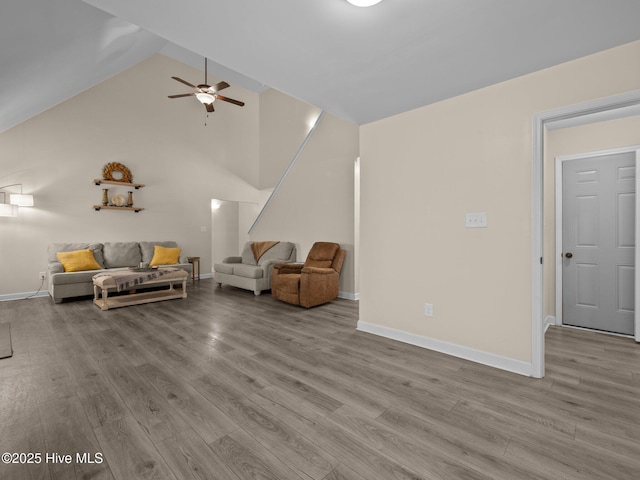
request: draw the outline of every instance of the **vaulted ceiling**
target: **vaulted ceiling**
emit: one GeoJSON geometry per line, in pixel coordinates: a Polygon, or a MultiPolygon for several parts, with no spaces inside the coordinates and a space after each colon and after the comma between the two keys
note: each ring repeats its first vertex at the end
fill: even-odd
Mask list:
{"type": "Polygon", "coordinates": [[[370,8],[357,8],[342,0],[188,0],[159,2],[155,0],[3,0],[0,6],[0,132],[160,52],[201,68],[204,55],[213,61],[209,69],[217,77],[257,92],[270,86],[357,124],[363,124],[639,39],[640,0],[385,0],[370,8]]]}

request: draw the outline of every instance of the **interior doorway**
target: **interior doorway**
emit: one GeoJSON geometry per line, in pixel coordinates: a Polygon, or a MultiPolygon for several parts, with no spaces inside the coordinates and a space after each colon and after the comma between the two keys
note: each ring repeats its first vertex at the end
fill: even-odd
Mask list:
{"type": "MultiPolygon", "coordinates": [[[[544,377],[545,368],[544,355],[545,350],[544,341],[544,332],[546,327],[544,319],[544,273],[543,269],[544,251],[544,173],[545,137],[547,129],[552,125],[575,120],[585,120],[604,115],[610,118],[619,118],[631,109],[637,111],[640,106],[640,90],[594,100],[580,104],[568,106],[534,114],[532,124],[533,153],[532,170],[531,259],[531,376],[537,378],[544,377]]],[[[640,328],[636,328],[635,336],[636,341],[640,341],[640,328]]],[[[637,327],[640,322],[635,322],[637,327]]]]}

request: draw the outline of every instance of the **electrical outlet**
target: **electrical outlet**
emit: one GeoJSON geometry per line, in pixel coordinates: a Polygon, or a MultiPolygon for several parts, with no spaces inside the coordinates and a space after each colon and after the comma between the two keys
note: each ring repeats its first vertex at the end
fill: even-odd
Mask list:
{"type": "Polygon", "coordinates": [[[428,317],[433,317],[433,304],[425,303],[424,306],[424,315],[428,317]]]}
{"type": "Polygon", "coordinates": [[[45,279],[46,273],[44,272],[39,272],[39,278],[40,280],[44,280],[45,279]]]}

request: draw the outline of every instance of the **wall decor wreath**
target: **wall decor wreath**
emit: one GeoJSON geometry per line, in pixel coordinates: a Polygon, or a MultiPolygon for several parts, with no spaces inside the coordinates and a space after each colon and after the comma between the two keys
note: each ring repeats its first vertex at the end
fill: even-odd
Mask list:
{"type": "Polygon", "coordinates": [[[124,165],[120,163],[116,162],[111,162],[104,167],[103,174],[103,179],[113,181],[117,181],[122,182],[131,183],[133,178],[130,170],[124,165]]]}

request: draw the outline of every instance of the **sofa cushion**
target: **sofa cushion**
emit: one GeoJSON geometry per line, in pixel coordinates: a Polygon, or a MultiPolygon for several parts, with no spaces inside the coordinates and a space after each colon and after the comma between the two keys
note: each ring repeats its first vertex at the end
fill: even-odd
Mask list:
{"type": "Polygon", "coordinates": [[[104,265],[106,268],[129,267],[138,266],[142,260],[141,252],[138,242],[105,242],[103,247],[104,265]]]}
{"type": "Polygon", "coordinates": [[[56,255],[58,259],[63,266],[65,272],[74,272],[92,270],[98,270],[102,268],[96,261],[92,251],[93,250],[87,249],[68,252],[58,252],[56,255]]]}
{"type": "Polygon", "coordinates": [[[252,242],[246,242],[241,253],[242,261],[243,264],[250,265],[258,265],[257,261],[255,259],[251,245],[252,242]]]}
{"type": "Polygon", "coordinates": [[[167,248],[174,248],[179,247],[175,241],[160,241],[156,242],[142,241],[139,244],[142,256],[142,262],[151,263],[155,252],[155,245],[161,246],[167,248]]]}
{"type": "Polygon", "coordinates": [[[56,255],[59,252],[67,252],[87,249],[92,250],[96,262],[104,269],[103,244],[101,243],[53,243],[48,246],[48,263],[54,263],[59,261],[56,255]]]}
{"type": "Polygon", "coordinates": [[[174,265],[179,263],[179,257],[182,249],[176,247],[174,248],[169,248],[158,245],[155,245],[154,250],[154,255],[150,263],[151,266],[170,265],[174,265]]]}
{"type": "Polygon", "coordinates": [[[242,277],[254,279],[258,279],[263,277],[263,270],[258,266],[247,265],[241,264],[234,264],[233,267],[233,274],[242,277]]]}
{"type": "Polygon", "coordinates": [[[233,274],[234,270],[234,265],[239,265],[237,264],[219,263],[221,264],[214,264],[214,271],[220,273],[229,274],[229,275],[233,274]]]}
{"type": "Polygon", "coordinates": [[[290,259],[294,245],[293,243],[289,242],[279,242],[266,251],[260,258],[257,265],[261,265],[269,260],[286,261],[290,259]]]}
{"type": "Polygon", "coordinates": [[[49,280],[51,284],[56,285],[67,285],[81,283],[92,283],[92,277],[97,273],[105,271],[106,270],[93,270],[91,271],[72,272],[61,274],[55,274],[51,275],[49,280]]]}
{"type": "Polygon", "coordinates": [[[277,276],[277,293],[282,294],[286,296],[290,296],[296,299],[296,305],[298,301],[299,292],[300,288],[300,274],[281,274],[277,276]]]}

